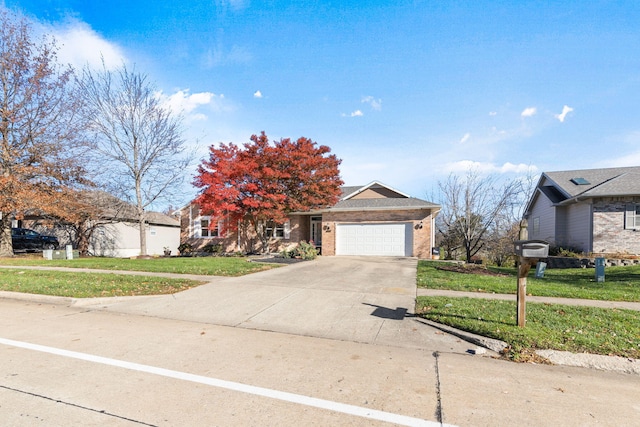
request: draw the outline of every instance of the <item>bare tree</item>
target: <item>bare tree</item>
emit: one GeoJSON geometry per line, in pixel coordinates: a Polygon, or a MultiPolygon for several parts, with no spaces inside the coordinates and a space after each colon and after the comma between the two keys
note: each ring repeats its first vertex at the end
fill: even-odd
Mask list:
{"type": "Polygon", "coordinates": [[[97,178],[111,193],[136,205],[136,219],[139,224],[140,246],[141,255],[147,255],[146,234],[146,210],[161,199],[169,199],[179,188],[185,177],[185,170],[194,156],[187,154],[185,141],[182,136],[182,117],[173,114],[158,96],[158,92],[145,75],[123,65],[117,71],[109,71],[104,64],[102,70],[96,72],[85,67],[80,84],[88,105],[87,110],[91,136],[91,146],[95,159],[94,166],[100,168],[97,178]]]}
{"type": "Polygon", "coordinates": [[[40,210],[51,212],[62,202],[73,199],[73,187],[83,181],[84,173],[78,150],[83,122],[79,118],[80,102],[74,91],[72,68],[60,66],[57,60],[57,47],[54,40],[48,37],[36,42],[31,37],[29,23],[24,19],[0,7],[0,239],[0,256],[13,256],[11,229],[12,220],[37,206],[40,210]]]}
{"type": "Polygon", "coordinates": [[[498,220],[502,220],[507,213],[514,212],[514,208],[519,202],[523,189],[521,181],[517,180],[508,181],[500,185],[497,176],[483,176],[477,171],[470,169],[464,177],[451,174],[446,181],[437,183],[442,197],[439,227],[438,231],[454,241],[459,241],[465,252],[467,263],[484,247],[489,231],[497,225],[498,220]]]}

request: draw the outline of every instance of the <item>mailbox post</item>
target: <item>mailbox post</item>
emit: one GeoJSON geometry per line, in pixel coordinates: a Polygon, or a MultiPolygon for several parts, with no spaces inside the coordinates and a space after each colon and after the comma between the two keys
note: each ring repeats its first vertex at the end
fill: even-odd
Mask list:
{"type": "Polygon", "coordinates": [[[548,252],[549,246],[547,242],[539,240],[527,240],[528,236],[527,223],[526,219],[521,221],[520,228],[520,240],[514,242],[514,246],[515,252],[518,257],[518,277],[517,300],[517,312],[516,319],[518,327],[524,327],[526,322],[526,290],[527,276],[532,266],[536,264],[540,258],[544,258],[548,257],[548,252]]]}

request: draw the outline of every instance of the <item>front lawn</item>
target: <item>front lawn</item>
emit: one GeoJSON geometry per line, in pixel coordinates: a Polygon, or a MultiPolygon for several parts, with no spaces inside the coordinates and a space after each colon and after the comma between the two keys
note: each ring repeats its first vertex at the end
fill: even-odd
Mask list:
{"type": "MultiPolygon", "coordinates": [[[[534,277],[535,270],[533,267],[527,279],[527,293],[536,296],[575,298],[617,301],[629,301],[636,302],[640,301],[640,266],[630,266],[626,267],[607,267],[605,271],[605,283],[596,283],[594,269],[547,269],[542,280],[534,277]]],[[[517,290],[517,270],[513,268],[505,268],[487,267],[490,272],[502,274],[501,276],[462,273],[442,270],[437,267],[447,266],[452,264],[438,261],[420,261],[418,265],[417,283],[420,288],[508,294],[515,294],[517,290]]]]}
{"type": "Polygon", "coordinates": [[[202,282],[192,280],[116,274],[92,273],[10,269],[0,269],[0,291],[9,291],[25,293],[81,298],[169,294],[176,293],[202,284],[202,282]]]}
{"type": "Polygon", "coordinates": [[[113,258],[93,257],[68,260],[46,260],[38,256],[0,258],[0,265],[60,267],[131,271],[144,271],[148,272],[224,276],[240,276],[270,269],[279,266],[272,264],[254,263],[243,257],[168,257],[145,259],[113,258]]]}
{"type": "Polygon", "coordinates": [[[418,297],[415,311],[418,315],[430,320],[480,335],[505,341],[510,345],[508,356],[515,360],[528,360],[536,349],[546,349],[640,358],[640,312],[629,310],[607,309],[550,304],[527,303],[526,326],[520,329],[516,324],[516,303],[511,301],[465,298],[431,297],[418,297]]]}

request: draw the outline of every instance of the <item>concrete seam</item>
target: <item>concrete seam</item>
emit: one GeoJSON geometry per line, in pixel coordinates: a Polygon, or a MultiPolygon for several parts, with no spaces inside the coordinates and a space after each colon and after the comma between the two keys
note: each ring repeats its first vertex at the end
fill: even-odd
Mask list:
{"type": "Polygon", "coordinates": [[[259,315],[285,300],[298,293],[302,292],[305,289],[297,289],[296,291],[289,294],[288,294],[282,298],[265,308],[236,324],[234,327],[240,327],[247,322],[249,322],[254,318],[259,315]]]}
{"type": "Polygon", "coordinates": [[[435,389],[436,387],[436,398],[437,400],[435,416],[437,421],[439,422],[442,427],[443,424],[443,414],[441,394],[441,386],[439,370],[439,354],[436,350],[433,354],[435,361],[434,365],[436,380],[435,389]]]}
{"type": "Polygon", "coordinates": [[[111,413],[101,410],[91,408],[84,406],[61,400],[52,398],[47,396],[13,388],[8,386],[0,385],[0,388],[19,393],[25,394],[30,396],[47,400],[57,403],[101,414],[112,417],[142,425],[153,427],[157,427],[156,425],[147,423],[111,413]]]}

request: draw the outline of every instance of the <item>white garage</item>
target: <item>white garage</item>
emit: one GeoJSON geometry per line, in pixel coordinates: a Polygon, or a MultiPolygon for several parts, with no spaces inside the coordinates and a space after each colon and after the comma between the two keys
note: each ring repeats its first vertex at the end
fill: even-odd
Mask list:
{"type": "Polygon", "coordinates": [[[412,256],[412,232],[411,223],[349,224],[341,223],[336,225],[336,255],[357,255],[380,256],[412,256]]]}

